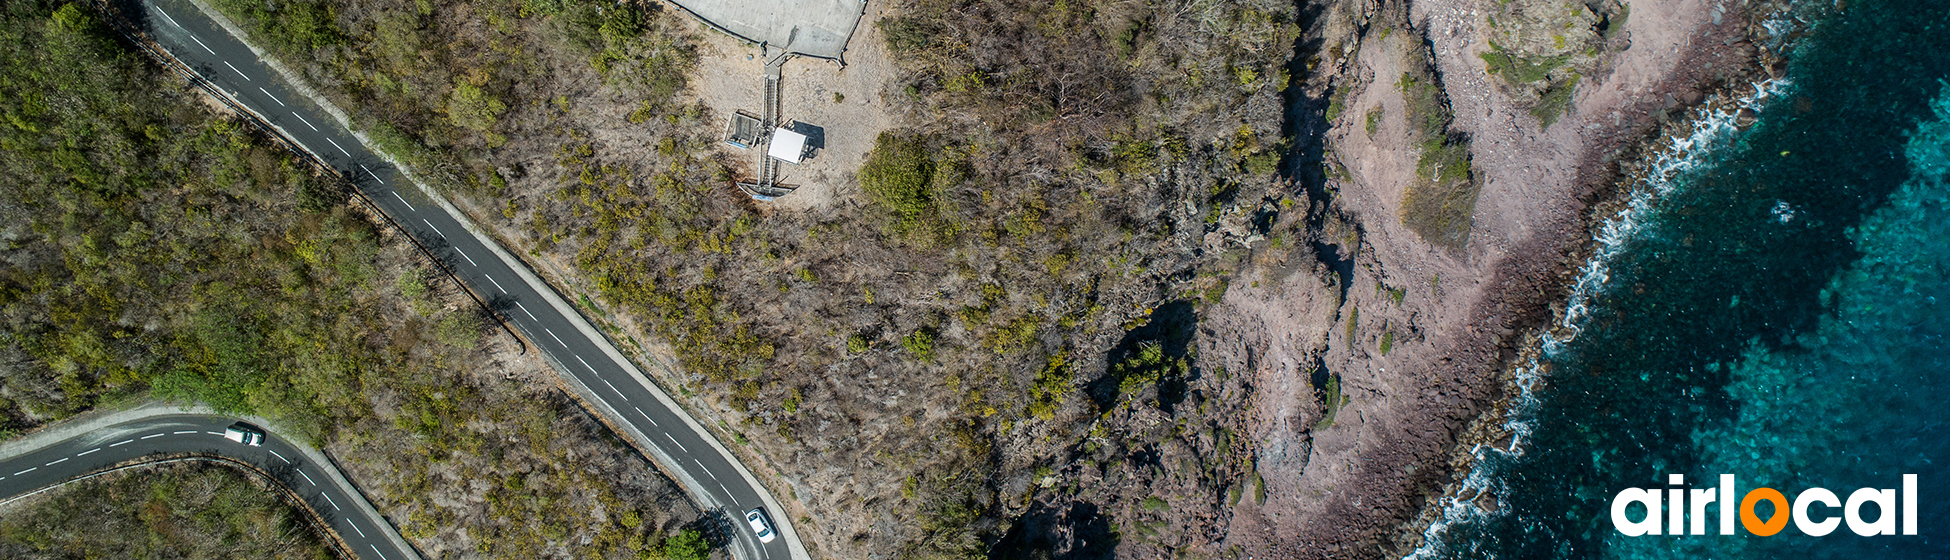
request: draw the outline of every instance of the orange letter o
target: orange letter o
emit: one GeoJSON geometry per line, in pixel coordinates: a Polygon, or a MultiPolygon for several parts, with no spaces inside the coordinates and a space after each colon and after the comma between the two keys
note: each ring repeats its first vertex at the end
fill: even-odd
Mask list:
{"type": "Polygon", "coordinates": [[[1789,503],[1783,494],[1775,489],[1763,487],[1751,491],[1745,495],[1740,506],[1740,517],[1742,525],[1749,531],[1756,535],[1765,537],[1775,535],[1787,526],[1789,519],[1789,503]],[[1769,520],[1764,523],[1755,515],[1755,506],[1761,499],[1774,503],[1774,511],[1769,520]]]}

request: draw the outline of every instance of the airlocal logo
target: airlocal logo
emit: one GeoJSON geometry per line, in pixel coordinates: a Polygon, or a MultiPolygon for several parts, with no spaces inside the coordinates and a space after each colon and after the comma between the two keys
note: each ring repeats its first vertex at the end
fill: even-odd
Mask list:
{"type": "MultiPolygon", "coordinates": [[[[1798,530],[1810,536],[1823,536],[1832,532],[1844,521],[1855,534],[1863,536],[1895,535],[1897,528],[1897,491],[1893,489],[1858,489],[1851,493],[1844,504],[1835,493],[1823,488],[1811,488],[1801,492],[1790,505],[1786,496],[1778,490],[1763,487],[1746,492],[1734,509],[1736,490],[1734,474],[1720,474],[1718,488],[1695,489],[1671,488],[1662,493],[1657,489],[1629,488],[1618,493],[1612,502],[1611,519],[1615,528],[1625,536],[1662,535],[1661,510],[1665,511],[1664,535],[1706,535],[1706,506],[1718,503],[1718,535],[1733,535],[1736,510],[1741,526],[1754,535],[1765,537],[1775,535],[1784,529],[1791,518],[1798,530]],[[1642,520],[1633,521],[1628,512],[1632,504],[1643,505],[1645,512],[1642,520]],[[1771,502],[1772,512],[1766,520],[1761,519],[1756,509],[1760,502],[1771,502]],[[1876,505],[1877,517],[1872,521],[1862,518],[1866,504],[1876,505]],[[1838,517],[1834,511],[1816,511],[1815,506],[1843,509],[1838,517]]],[[[1900,515],[1903,535],[1917,535],[1917,475],[1905,474],[1902,478],[1900,515]]],[[[1684,486],[1683,474],[1670,474],[1669,486],[1684,486]]]]}

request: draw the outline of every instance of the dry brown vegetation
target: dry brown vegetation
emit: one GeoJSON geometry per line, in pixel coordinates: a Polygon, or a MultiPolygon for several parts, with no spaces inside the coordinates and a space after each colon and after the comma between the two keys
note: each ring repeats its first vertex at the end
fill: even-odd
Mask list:
{"type": "Polygon", "coordinates": [[[863,204],[807,213],[767,212],[728,184],[735,166],[711,150],[722,118],[617,68],[689,66],[682,21],[647,4],[610,5],[604,13],[637,12],[640,34],[599,32],[622,55],[590,57],[573,39],[588,4],[323,1],[333,27],[322,42],[288,37],[294,27],[239,2],[228,9],[359,117],[354,119],[552,275],[554,262],[574,267],[554,278],[632,350],[674,353],[680,367],[664,379],[763,462],[782,466],[783,494],[799,499],[801,531],[820,555],[978,558],[996,545],[1085,536],[1111,524],[1133,528],[1128,551],[1213,550],[1226,522],[1225,488],[1244,488],[1247,447],[1231,435],[1238,378],[1168,364],[1187,358],[1182,340],[1114,374],[1108,363],[1193,328],[1185,310],[1119,345],[1161,302],[1216,291],[1267,222],[1292,201],[1273,176],[1282,156],[1280,95],[1299,26],[1291,3],[1246,1],[997,3],[925,0],[899,3],[878,24],[904,70],[885,100],[905,114],[903,125],[883,136],[859,177],[863,204]],[[1037,520],[1078,506],[1095,512],[1056,530],[1037,520]],[[409,44],[388,46],[386,32],[403,32],[409,44]]]}
{"type": "Polygon", "coordinates": [[[0,555],[21,560],[70,558],[164,559],[171,558],[220,558],[280,560],[328,560],[338,557],[306,521],[300,509],[279,499],[282,495],[266,487],[268,482],[231,468],[203,463],[178,463],[113,473],[77,483],[8,506],[0,514],[0,555]]]}
{"type": "Polygon", "coordinates": [[[414,248],[349,202],[339,187],[253,130],[207,110],[192,91],[130,51],[87,10],[75,4],[9,3],[1,43],[0,88],[39,96],[1,106],[9,125],[0,128],[0,214],[5,243],[0,252],[0,409],[10,430],[31,429],[76,413],[145,395],[206,403],[224,412],[270,416],[282,433],[332,450],[374,500],[421,549],[441,558],[630,558],[661,555],[665,538],[699,517],[673,485],[555,390],[552,373],[490,324],[450,280],[436,275],[414,248]],[[79,72],[43,72],[48,67],[73,67],[79,72]]]}

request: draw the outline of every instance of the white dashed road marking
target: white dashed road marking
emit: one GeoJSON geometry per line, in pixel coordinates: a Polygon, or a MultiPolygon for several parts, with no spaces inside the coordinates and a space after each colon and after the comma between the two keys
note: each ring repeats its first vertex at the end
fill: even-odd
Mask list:
{"type": "Polygon", "coordinates": [[[31,468],[21,471],[17,472],[12,476],[19,476],[24,474],[38,469],[38,467],[31,468]]]}
{"type": "Polygon", "coordinates": [[[720,487],[728,498],[732,497],[731,496],[731,492],[721,483],[719,483],[720,487]]]}
{"type": "Polygon", "coordinates": [[[293,116],[297,118],[302,122],[315,131],[320,131],[315,126],[310,123],[300,115],[294,112],[293,111],[293,116]]]}
{"type": "Polygon", "coordinates": [[[408,206],[410,211],[417,211],[417,209],[407,201],[396,191],[392,192],[400,201],[408,206]]]}
{"type": "Polygon", "coordinates": [[[650,417],[639,408],[633,407],[636,411],[655,426],[660,426],[655,420],[650,417]]]}
{"type": "Polygon", "coordinates": [[[112,444],[108,447],[113,447],[122,445],[136,441],[132,439],[130,440],[126,440],[112,444]]]}
{"type": "Polygon", "coordinates": [[[188,434],[193,434],[198,432],[195,430],[188,430],[184,431],[178,431],[172,432],[177,435],[188,434]]]}
{"type": "Polygon", "coordinates": [[[320,494],[331,504],[335,511],[342,511],[342,510],[331,497],[327,494],[320,494]]]}
{"type": "Polygon", "coordinates": [[[77,457],[82,456],[96,452],[102,449],[98,447],[98,448],[91,449],[87,451],[77,454],[77,457]]]}
{"type": "Polygon", "coordinates": [[[140,439],[144,440],[158,437],[162,437],[168,434],[157,433],[159,434],[154,434],[146,436],[142,436],[140,439]]]}
{"type": "Polygon", "coordinates": [[[198,38],[191,34],[191,38],[200,46],[206,49],[209,53],[214,55],[216,53],[204,44],[198,38]]]}
{"type": "Polygon", "coordinates": [[[586,362],[586,361],[578,355],[576,356],[578,361],[584,365],[588,369],[593,373],[596,373],[592,366],[586,362]]]}
{"type": "Polygon", "coordinates": [[[241,77],[243,77],[248,81],[254,81],[243,73],[237,68],[233,65],[227,61],[223,62],[241,77]]]}
{"type": "Polygon", "coordinates": [[[51,462],[46,463],[44,466],[50,466],[67,461],[70,459],[65,457],[51,462]]]}
{"type": "Polygon", "coordinates": [[[349,158],[351,155],[333,140],[327,137],[328,142],[332,144],[336,148],[349,158]]]}
{"type": "Polygon", "coordinates": [[[561,341],[551,330],[545,327],[545,331],[553,337],[558,343],[558,344],[566,348],[566,344],[561,341]]]}
{"type": "Polygon", "coordinates": [[[179,24],[170,16],[166,12],[159,8],[156,8],[156,11],[160,14],[166,19],[174,26],[181,28],[180,24],[179,24]]]}
{"type": "MultiPolygon", "coordinates": [[[[368,174],[373,176],[375,180],[379,181],[383,186],[385,183],[378,175],[362,164],[360,164],[361,169],[365,170],[368,174]]],[[[408,205],[411,210],[412,206],[409,203],[408,205]]],[[[405,202],[403,198],[401,198],[402,202],[405,202]]],[[[395,192],[396,197],[399,195],[395,192]]]]}
{"type": "Polygon", "coordinates": [[[455,251],[462,256],[472,265],[478,268],[478,264],[474,261],[470,257],[457,247],[454,247],[455,251]]]}
{"type": "Polygon", "coordinates": [[[505,294],[507,293],[503,287],[496,281],[490,276],[486,277],[494,284],[501,293],[505,294]]]}
{"type": "Polygon", "coordinates": [[[291,461],[275,451],[276,450],[269,450],[275,457],[276,455],[279,459],[287,464],[291,464],[291,461]]]}
{"type": "Polygon", "coordinates": [[[316,486],[315,482],[306,474],[301,471],[297,471],[310,485],[316,486]]]}
{"type": "Polygon", "coordinates": [[[717,481],[715,474],[711,473],[709,469],[702,464],[700,460],[694,458],[694,462],[703,470],[712,477],[714,481],[717,481]]]}
{"type": "Polygon", "coordinates": [[[216,435],[220,436],[225,435],[219,432],[206,431],[205,433],[211,435],[216,435]]]}
{"type": "Polygon", "coordinates": [[[376,554],[380,556],[381,560],[386,560],[386,556],[375,545],[371,545],[376,554]]]}
{"type": "Polygon", "coordinates": [[[526,314],[532,319],[530,320],[538,321],[532,313],[528,312],[525,308],[520,302],[516,302],[518,307],[524,311],[524,314],[526,314]]]}
{"type": "Polygon", "coordinates": [[[273,95],[268,92],[265,88],[259,87],[260,91],[270,98],[274,101],[279,103],[281,107],[286,106],[286,104],[273,95]]]}
{"type": "Polygon", "coordinates": [[[362,538],[367,538],[366,534],[364,534],[362,529],[359,528],[356,524],[348,522],[348,525],[352,527],[360,536],[362,538]]]}
{"type": "Polygon", "coordinates": [[[423,219],[423,222],[433,229],[437,235],[443,239],[447,239],[446,238],[443,233],[427,219],[423,219]]]}
{"type": "Polygon", "coordinates": [[[682,450],[686,453],[688,453],[687,447],[686,448],[672,436],[666,432],[665,434],[672,442],[680,447],[680,450],[682,450]]]}

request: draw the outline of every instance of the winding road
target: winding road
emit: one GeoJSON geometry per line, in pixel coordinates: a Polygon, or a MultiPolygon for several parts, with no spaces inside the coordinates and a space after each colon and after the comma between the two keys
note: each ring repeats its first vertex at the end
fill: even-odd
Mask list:
{"type": "Polygon", "coordinates": [[[185,414],[172,407],[158,406],[115,415],[77,435],[59,434],[30,441],[12,442],[0,455],[0,501],[11,501],[68,481],[133,462],[162,460],[181,456],[222,457],[245,463],[271,476],[305,500],[359,557],[375,560],[410,560],[420,558],[337,471],[314,451],[291,444],[268,430],[262,446],[249,446],[226,439],[223,430],[237,419],[203,414],[185,414]]]}
{"type": "MultiPolygon", "coordinates": [[[[729,450],[628,360],[607,339],[522,262],[478,230],[463,214],[373,151],[346,126],[338,111],[308,93],[268,58],[241,39],[241,34],[207,7],[190,0],[141,0],[125,4],[121,14],[200,78],[277,129],[280,134],[344,174],[387,215],[421,241],[560,371],[568,385],[684,486],[701,507],[723,522],[728,548],[741,560],[810,560],[788,517],[780,514],[779,504],[729,450]],[[781,538],[761,544],[743,522],[743,511],[765,507],[781,538]]],[[[30,471],[2,480],[0,484],[52,483],[57,456],[45,455],[49,472],[30,471]]],[[[174,433],[213,430],[203,425],[169,429],[154,440],[212,438],[208,434],[174,433]]]]}

